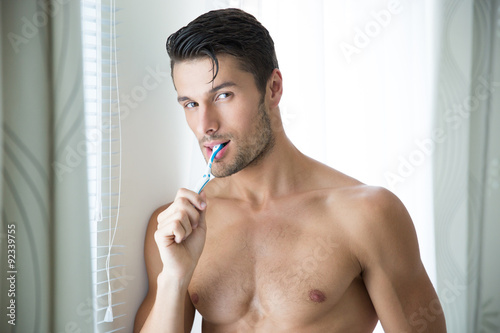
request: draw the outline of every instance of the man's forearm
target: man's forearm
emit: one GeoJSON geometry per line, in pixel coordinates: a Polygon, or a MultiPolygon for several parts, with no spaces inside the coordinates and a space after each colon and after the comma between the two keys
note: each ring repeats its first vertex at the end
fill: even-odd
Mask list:
{"type": "Polygon", "coordinates": [[[160,273],[157,280],[157,288],[156,299],[147,319],[140,332],[150,332],[159,333],[163,332],[174,333],[184,333],[185,317],[185,301],[189,282],[181,282],[168,279],[164,274],[160,273]]]}

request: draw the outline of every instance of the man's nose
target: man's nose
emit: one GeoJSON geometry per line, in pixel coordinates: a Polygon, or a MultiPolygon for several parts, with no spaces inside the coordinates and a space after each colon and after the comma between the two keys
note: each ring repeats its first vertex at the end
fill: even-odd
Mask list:
{"type": "Polygon", "coordinates": [[[198,126],[197,130],[200,134],[205,135],[210,135],[214,133],[218,130],[219,126],[218,116],[217,111],[215,108],[208,106],[200,106],[198,112],[198,126]]]}

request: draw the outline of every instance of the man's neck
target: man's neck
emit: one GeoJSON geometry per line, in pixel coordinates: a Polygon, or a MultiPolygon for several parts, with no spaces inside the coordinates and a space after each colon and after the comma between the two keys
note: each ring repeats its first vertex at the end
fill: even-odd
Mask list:
{"type": "Polygon", "coordinates": [[[276,137],[275,145],[268,153],[254,165],[249,166],[228,178],[227,189],[232,196],[259,206],[274,198],[284,196],[298,189],[301,178],[300,176],[307,168],[308,159],[290,142],[290,140],[283,134],[276,137]]]}

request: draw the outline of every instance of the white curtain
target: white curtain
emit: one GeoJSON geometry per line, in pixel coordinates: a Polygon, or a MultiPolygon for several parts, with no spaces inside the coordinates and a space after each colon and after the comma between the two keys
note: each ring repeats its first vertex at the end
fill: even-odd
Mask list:
{"type": "Polygon", "coordinates": [[[500,332],[500,264],[498,260],[500,249],[500,166],[500,1],[469,0],[465,1],[443,1],[440,5],[440,60],[438,68],[438,82],[436,115],[436,127],[442,131],[442,141],[436,148],[434,187],[435,205],[438,285],[447,320],[449,332],[500,332]]]}
{"type": "Polygon", "coordinates": [[[2,222],[1,263],[1,305],[3,314],[0,323],[0,332],[91,332],[93,327],[90,256],[86,166],[86,145],[84,128],[80,8],[80,1],[44,0],[1,1],[2,49],[2,173],[2,222]]]}

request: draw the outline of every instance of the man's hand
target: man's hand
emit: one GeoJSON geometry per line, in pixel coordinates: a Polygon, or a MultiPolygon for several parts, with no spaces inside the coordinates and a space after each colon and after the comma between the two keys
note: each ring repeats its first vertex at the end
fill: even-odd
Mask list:
{"type": "Polygon", "coordinates": [[[179,279],[190,278],[195,268],[204,246],[206,237],[205,213],[206,207],[205,196],[202,192],[201,196],[192,191],[185,189],[179,189],[173,203],[165,210],[158,215],[158,228],[154,235],[155,240],[158,248],[163,266],[162,274],[175,279],[179,279]]]}
{"type": "Polygon", "coordinates": [[[206,197],[185,189],[180,189],[175,199],[171,204],[160,207],[151,216],[146,233],[145,246],[145,259],[148,276],[148,292],[137,313],[134,325],[134,332],[190,332],[195,314],[195,309],[191,301],[187,290],[193,273],[204,247],[206,235],[206,226],[204,217],[206,209],[206,197]]]}

